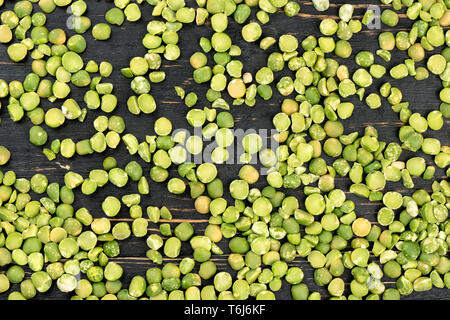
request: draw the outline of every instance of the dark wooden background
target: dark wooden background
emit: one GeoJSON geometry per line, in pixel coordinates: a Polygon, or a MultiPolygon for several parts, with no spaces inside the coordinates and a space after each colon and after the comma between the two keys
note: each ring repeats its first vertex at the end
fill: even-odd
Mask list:
{"type": "MultiPolygon", "coordinates": [[[[152,135],[154,120],[162,116],[168,117],[176,128],[188,128],[185,118],[187,108],[176,95],[173,86],[182,86],[187,92],[194,91],[199,95],[198,107],[209,106],[204,96],[208,86],[195,84],[192,79],[192,70],[188,62],[191,53],[201,50],[197,43],[201,36],[209,36],[213,33],[209,26],[198,27],[194,25],[186,25],[180,33],[181,58],[173,62],[164,61],[161,70],[166,71],[167,77],[164,82],[152,85],[151,94],[156,97],[158,108],[154,114],[135,116],[127,112],[126,101],[132,93],[128,80],[121,75],[120,68],[127,66],[132,57],[143,56],[146,52],[140,41],[146,33],[146,25],[152,18],[150,5],[141,6],[143,17],[138,23],[125,22],[121,27],[113,26],[111,39],[103,42],[94,40],[89,32],[85,34],[88,44],[86,52],[82,55],[85,62],[92,59],[98,62],[109,61],[116,67],[111,77],[103,81],[114,83],[114,92],[120,103],[114,113],[123,117],[128,127],[127,132],[133,133],[140,141],[147,135],[152,135]]],[[[87,177],[90,170],[100,167],[105,156],[114,156],[122,168],[131,160],[139,160],[147,176],[151,166],[128,154],[122,143],[118,149],[88,156],[77,156],[69,160],[59,156],[52,163],[46,159],[41,150],[28,142],[28,130],[32,125],[27,118],[16,124],[10,120],[6,107],[8,102],[3,99],[1,111],[0,144],[6,146],[12,153],[11,162],[1,170],[14,170],[18,177],[30,178],[37,173],[43,173],[51,180],[62,184],[64,175],[70,169],[87,177]]],[[[285,33],[294,34],[300,41],[309,34],[319,35],[318,25],[325,16],[337,19],[338,6],[349,1],[332,1],[330,9],[323,13],[315,11],[310,1],[300,0],[301,11],[297,17],[287,18],[282,11],[270,16],[270,22],[263,26],[263,36],[272,36],[276,38],[285,33]]],[[[355,104],[354,116],[344,122],[346,134],[355,131],[363,133],[364,127],[371,125],[378,129],[381,140],[388,142],[398,141],[398,129],[402,124],[387,102],[383,101],[382,109],[371,110],[355,97],[349,100],[355,104]]],[[[187,193],[179,196],[172,195],[166,191],[166,184],[150,183],[150,196],[143,197],[141,204],[143,208],[147,206],[167,206],[171,210],[174,220],[170,222],[173,227],[183,221],[189,221],[195,226],[196,234],[202,234],[207,224],[208,216],[202,216],[193,209],[193,201],[187,193]]],[[[383,81],[389,81],[401,89],[413,112],[419,112],[423,115],[439,108],[438,93],[440,89],[440,80],[432,75],[428,80],[419,82],[410,77],[403,80],[384,79],[376,81],[366,92],[377,92],[383,81]]],[[[272,116],[279,112],[282,98],[274,88],[274,96],[268,103],[259,98],[253,108],[245,106],[232,106],[231,111],[236,121],[236,128],[272,129],[272,116]]],[[[154,265],[144,256],[147,249],[144,239],[132,237],[121,243],[121,255],[113,260],[121,264],[125,271],[123,281],[126,287],[133,275],[145,275],[146,269],[154,265]]],[[[267,57],[275,48],[263,52],[256,43],[250,44],[242,40],[239,26],[232,21],[227,32],[242,50],[242,55],[239,59],[244,63],[244,71],[254,72],[265,65],[267,57]]],[[[106,196],[113,194],[117,196],[137,192],[137,183],[130,182],[125,188],[119,189],[107,185],[88,198],[76,190],[75,210],[86,206],[96,218],[102,216],[101,203],[106,196]]],[[[92,122],[102,112],[89,110],[85,122],[69,121],[62,128],[55,130],[46,128],[49,134],[49,142],[56,138],[72,138],[77,141],[91,137],[95,132],[92,122]]],[[[382,31],[408,30],[411,24],[403,12],[399,25],[394,29],[382,25],[382,30],[369,30],[365,28],[351,39],[354,54],[364,49],[375,52],[378,47],[377,36],[382,31]]],[[[0,77],[6,81],[21,80],[31,71],[31,58],[19,64],[11,63],[6,53],[7,45],[0,45],[0,77]]],[[[357,214],[376,223],[376,212],[383,204],[360,199],[347,192],[347,197],[355,201],[357,214]]],[[[323,298],[329,297],[325,287],[318,287],[313,280],[313,270],[305,259],[297,257],[290,265],[300,266],[305,274],[304,283],[308,284],[310,291],[319,291],[323,298]]],[[[92,25],[104,21],[104,13],[114,5],[104,1],[88,1],[88,15],[92,20],[92,25]]],[[[47,28],[58,28],[65,28],[69,37],[75,33],[66,29],[66,20],[70,17],[64,8],[57,8],[53,14],[48,15],[47,28]]],[[[402,299],[450,299],[448,289],[435,289],[422,293],[415,293],[402,299]]],[[[226,185],[238,176],[239,165],[219,165],[219,175],[226,185]]],[[[219,243],[225,255],[211,257],[220,271],[227,270],[233,274],[227,263],[228,247],[226,239],[219,243]]],[[[350,1],[355,7],[354,17],[360,19],[369,4],[380,4],[377,0],[350,1]]],[[[445,146],[449,143],[448,119],[446,119],[444,128],[438,132],[427,131],[424,137],[438,137],[445,146]]],[[[37,295],[37,299],[66,299],[71,296],[61,294],[54,284],[49,293],[37,295]]],[[[406,53],[395,51],[391,63],[386,63],[377,56],[375,62],[390,67],[401,62],[407,57],[406,53]]],[[[276,293],[277,299],[290,299],[290,285],[284,282],[282,289],[276,293]]],[[[387,190],[396,190],[405,195],[411,194],[411,190],[406,190],[401,183],[388,183],[387,190]]],[[[180,258],[164,260],[178,262],[183,257],[193,255],[189,244],[184,244],[180,258]]],[[[431,191],[431,181],[413,179],[416,187],[431,191]]],[[[349,179],[337,177],[336,186],[347,191],[350,184],[349,179]]],[[[85,90],[73,88],[71,96],[81,103],[85,90]]],[[[114,221],[131,221],[127,210],[123,208],[114,221]]],[[[300,190],[286,190],[287,194],[296,196],[301,201],[304,197],[300,190]]],[[[356,67],[353,59],[339,60],[353,71],[356,67]]],[[[150,222],[149,233],[159,233],[158,226],[150,222]]],[[[60,106],[60,101],[53,104],[43,100],[42,107],[60,106]]],[[[390,279],[384,279],[387,287],[395,287],[395,282],[390,279]]],[[[413,153],[404,151],[401,160],[407,160],[413,153]]],[[[436,178],[446,178],[443,170],[437,170],[436,178]]],[[[278,72],[275,76],[275,82],[284,75],[291,72],[278,72]]],[[[343,277],[348,284],[352,278],[347,270],[343,277]]],[[[12,7],[14,1],[7,1],[2,10],[12,7]]],[[[261,187],[266,183],[263,176],[256,186],[261,187]]],[[[175,168],[171,168],[171,176],[176,176],[175,168]]],[[[428,163],[432,164],[432,157],[426,157],[428,163]]],[[[255,21],[255,10],[250,18],[255,21]]],[[[5,299],[8,295],[2,294],[0,299],[5,299]]],[[[345,295],[350,291],[347,284],[345,295]]]]}

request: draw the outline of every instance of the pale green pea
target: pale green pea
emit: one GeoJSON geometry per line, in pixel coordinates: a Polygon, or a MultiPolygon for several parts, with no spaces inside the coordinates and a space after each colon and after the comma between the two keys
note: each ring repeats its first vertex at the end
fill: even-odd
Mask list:
{"type": "Polygon", "coordinates": [[[139,237],[143,237],[147,235],[147,233],[148,223],[146,219],[140,218],[138,218],[134,220],[132,224],[132,231],[134,236],[139,237]]]}
{"type": "Polygon", "coordinates": [[[338,28],[338,25],[336,21],[332,19],[323,19],[320,24],[319,26],[321,33],[327,36],[330,36],[336,33],[338,28]]]}
{"type": "Polygon", "coordinates": [[[26,46],[24,44],[20,43],[16,43],[9,46],[7,51],[9,56],[11,60],[15,62],[19,62],[23,60],[27,55],[28,51],[26,46]]]}
{"type": "Polygon", "coordinates": [[[255,22],[251,22],[243,27],[241,31],[243,39],[248,42],[254,42],[258,40],[261,37],[262,33],[262,29],[259,24],[255,22]]]}
{"type": "Polygon", "coordinates": [[[231,288],[232,284],[232,278],[230,274],[226,272],[219,272],[221,273],[217,273],[214,278],[214,286],[218,292],[223,292],[231,288]]]}
{"type": "Polygon", "coordinates": [[[176,237],[172,237],[168,239],[167,239],[164,245],[164,254],[170,258],[173,258],[178,257],[179,253],[180,255],[181,245],[181,241],[176,237]]]}
{"type": "Polygon", "coordinates": [[[433,130],[439,130],[443,125],[443,115],[440,111],[436,110],[435,110],[431,112],[430,112],[427,117],[427,120],[429,128],[433,130]]]}
{"type": "Polygon", "coordinates": [[[125,222],[118,222],[112,229],[112,234],[116,240],[124,240],[130,237],[131,233],[131,230],[129,224],[125,222]]]}
{"type": "Polygon", "coordinates": [[[38,292],[42,293],[47,291],[51,288],[52,280],[47,272],[41,271],[39,271],[34,273],[31,276],[31,280],[34,286],[38,292]]]}
{"type": "Polygon", "coordinates": [[[123,187],[127,184],[128,180],[128,176],[126,172],[123,170],[119,168],[114,168],[110,170],[108,174],[109,176],[109,181],[113,184],[118,187],[123,187]]]}
{"type": "Polygon", "coordinates": [[[102,206],[102,208],[104,212],[108,217],[112,217],[116,216],[119,212],[121,208],[121,204],[120,200],[115,197],[111,196],[109,196],[103,201],[102,206]]]}
{"type": "Polygon", "coordinates": [[[0,146],[0,166],[7,164],[10,159],[11,155],[10,151],[5,147],[4,146],[0,146]]]}
{"type": "Polygon", "coordinates": [[[173,178],[169,180],[167,187],[169,192],[175,194],[182,194],[186,190],[186,186],[182,179],[177,178],[173,178]]]}
{"type": "Polygon", "coordinates": [[[424,159],[419,157],[413,157],[406,162],[406,167],[409,172],[412,176],[419,176],[424,172],[426,168],[426,164],[424,159]]]}
{"type": "Polygon", "coordinates": [[[111,35],[111,28],[108,24],[104,23],[97,23],[92,29],[92,35],[94,38],[94,39],[102,41],[109,39],[111,35]]]}
{"type": "Polygon", "coordinates": [[[323,12],[321,11],[326,11],[329,7],[329,0],[313,0],[312,2],[314,6],[314,8],[318,11],[323,12]]]}
{"type": "Polygon", "coordinates": [[[430,57],[427,62],[427,67],[430,72],[437,75],[441,74],[445,69],[446,67],[446,60],[443,56],[439,54],[435,54],[430,57]]]}

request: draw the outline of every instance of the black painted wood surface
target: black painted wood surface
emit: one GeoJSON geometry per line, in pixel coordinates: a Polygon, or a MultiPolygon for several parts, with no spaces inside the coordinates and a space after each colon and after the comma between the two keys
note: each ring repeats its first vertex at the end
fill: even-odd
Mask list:
{"type": "MultiPolygon", "coordinates": [[[[89,46],[82,56],[85,62],[90,60],[111,62],[115,68],[110,78],[103,80],[114,84],[114,93],[120,102],[114,114],[124,117],[128,131],[141,140],[147,135],[153,135],[153,121],[162,116],[168,117],[176,128],[189,128],[184,117],[188,109],[177,96],[173,88],[177,85],[183,87],[187,92],[194,91],[199,95],[198,107],[210,106],[204,96],[208,86],[194,84],[189,59],[193,52],[201,50],[197,42],[201,36],[212,36],[212,29],[208,26],[186,25],[179,34],[180,38],[181,57],[175,62],[164,61],[161,70],[166,71],[167,77],[164,82],[152,85],[151,94],[155,97],[158,107],[154,114],[135,116],[127,112],[126,101],[132,93],[128,80],[121,75],[120,68],[127,66],[132,57],[144,55],[146,51],[140,42],[146,32],[146,25],[152,18],[150,5],[141,5],[142,19],[136,23],[125,22],[121,27],[113,26],[112,38],[107,41],[95,41],[89,32],[85,34],[89,46]]],[[[16,124],[10,120],[6,107],[8,102],[3,99],[1,111],[0,144],[6,146],[12,153],[11,161],[2,171],[14,170],[18,177],[30,178],[37,173],[43,173],[53,182],[63,183],[64,174],[70,169],[87,177],[90,170],[100,167],[105,156],[114,156],[122,168],[132,159],[141,163],[147,176],[151,166],[136,156],[130,156],[122,143],[117,150],[108,150],[104,153],[66,159],[59,156],[52,162],[48,161],[39,148],[28,143],[28,130],[32,125],[27,118],[16,124]]],[[[329,17],[337,19],[338,6],[349,1],[332,1],[330,9],[323,13],[315,11],[310,1],[300,0],[301,11],[297,17],[288,18],[281,12],[271,15],[269,23],[263,26],[263,36],[272,36],[276,38],[285,33],[294,34],[300,41],[309,34],[319,35],[318,26],[322,18],[329,17]]],[[[362,133],[367,125],[371,125],[378,129],[381,141],[398,142],[398,131],[402,124],[385,99],[381,109],[371,110],[354,96],[350,101],[355,104],[355,111],[350,119],[344,120],[345,134],[355,131],[362,133]]],[[[196,234],[201,234],[207,225],[208,216],[197,213],[187,192],[179,197],[168,193],[165,185],[150,182],[150,195],[142,198],[141,206],[168,206],[175,220],[169,221],[173,227],[183,221],[189,221],[195,226],[196,234]]],[[[410,102],[410,109],[423,115],[439,108],[438,93],[440,89],[440,82],[437,76],[431,76],[428,80],[419,82],[409,77],[402,80],[394,80],[387,77],[376,81],[365,93],[376,92],[384,81],[389,81],[403,91],[405,101],[410,102]]],[[[274,88],[274,97],[266,102],[259,98],[253,108],[245,106],[232,106],[231,111],[235,118],[236,128],[272,129],[271,118],[280,111],[281,96],[274,88]]],[[[119,257],[111,259],[121,264],[125,271],[123,281],[126,287],[133,275],[144,275],[147,268],[153,266],[145,256],[146,248],[145,239],[138,239],[133,236],[121,243],[121,253],[119,257]]],[[[257,43],[247,43],[241,38],[240,26],[231,21],[227,32],[242,50],[242,56],[238,58],[244,63],[244,71],[255,72],[265,65],[268,55],[277,48],[272,47],[266,52],[260,49],[257,43]]],[[[108,185],[88,197],[76,191],[75,209],[87,207],[95,217],[102,217],[101,203],[107,195],[119,196],[137,192],[137,184],[131,182],[124,188],[118,189],[108,185]]],[[[77,141],[89,138],[95,133],[92,122],[102,112],[89,110],[85,122],[69,121],[59,130],[47,129],[49,140],[71,138],[77,141]]],[[[354,54],[362,50],[376,51],[378,47],[377,36],[383,31],[407,30],[412,23],[402,14],[398,27],[392,28],[383,25],[381,30],[364,30],[350,39],[354,54]]],[[[31,57],[22,63],[12,63],[6,53],[7,45],[0,45],[0,78],[10,81],[23,79],[31,70],[31,57]]],[[[356,213],[376,223],[376,213],[382,204],[355,197],[347,192],[347,197],[356,202],[356,213]]],[[[320,291],[324,298],[328,296],[326,289],[314,285],[313,270],[305,259],[297,257],[290,265],[300,266],[305,274],[304,283],[308,284],[311,291],[320,291]]],[[[92,20],[92,25],[104,21],[104,13],[114,5],[105,1],[88,1],[88,15],[92,20]]],[[[64,8],[57,8],[53,14],[48,15],[47,26],[50,30],[54,28],[64,28],[69,36],[75,34],[65,26],[69,15],[64,8]]],[[[450,299],[449,290],[436,288],[427,292],[413,294],[403,299],[450,299]]],[[[239,165],[219,165],[219,176],[226,185],[238,176],[239,165]]],[[[211,257],[217,264],[219,271],[226,270],[234,274],[228,265],[227,258],[229,252],[226,239],[219,243],[225,254],[211,257]]],[[[361,18],[369,4],[380,4],[375,0],[351,1],[355,7],[354,17],[361,18]]],[[[437,132],[427,131],[424,137],[438,137],[445,146],[449,143],[448,119],[443,129],[437,132]]],[[[403,61],[407,56],[405,52],[394,51],[392,62],[386,63],[377,56],[375,61],[389,68],[403,61]]],[[[38,294],[37,299],[67,299],[69,295],[60,294],[55,284],[47,294],[38,294]]],[[[404,189],[401,183],[387,183],[387,189],[396,190],[407,196],[413,191],[404,189]]],[[[283,287],[276,295],[280,299],[290,299],[290,285],[284,282],[283,287]]],[[[85,90],[72,87],[71,97],[82,103],[85,90]]],[[[336,186],[347,191],[351,182],[346,178],[337,177],[336,186]]],[[[431,189],[431,182],[414,178],[415,188],[431,189]]],[[[183,257],[193,255],[189,244],[184,244],[180,259],[165,259],[165,261],[178,261],[183,257]]],[[[114,221],[132,221],[124,207],[114,221]]],[[[296,196],[300,201],[305,198],[301,190],[286,190],[287,194],[296,196]]],[[[337,59],[348,66],[351,72],[357,68],[352,59],[337,59]]],[[[45,110],[53,106],[60,107],[61,101],[54,104],[44,100],[40,103],[45,110]]],[[[275,83],[289,71],[275,73],[275,83]]],[[[435,178],[445,178],[444,170],[437,170],[435,178]]],[[[159,232],[157,225],[150,223],[149,232],[159,232]]],[[[413,153],[404,151],[401,160],[407,160],[413,153]]],[[[384,279],[387,287],[396,287],[392,280],[384,279]]],[[[14,1],[8,1],[1,11],[12,7],[14,1]]],[[[264,176],[257,183],[258,188],[264,186],[264,176]]],[[[348,283],[351,278],[347,269],[344,278],[348,283]]],[[[427,160],[427,164],[432,164],[432,158],[421,153],[427,160]]],[[[171,177],[176,176],[175,168],[171,168],[171,177]]],[[[251,19],[256,20],[254,10],[251,19]]],[[[4,293],[0,299],[7,298],[4,293]]],[[[347,285],[346,294],[350,291],[347,285]]]]}

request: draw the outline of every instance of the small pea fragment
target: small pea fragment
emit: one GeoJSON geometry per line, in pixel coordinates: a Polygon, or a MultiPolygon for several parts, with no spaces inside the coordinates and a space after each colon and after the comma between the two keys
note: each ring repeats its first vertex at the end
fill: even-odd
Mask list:
{"type": "Polygon", "coordinates": [[[10,151],[4,146],[0,146],[0,166],[7,164],[10,159],[11,155],[10,151]]]}

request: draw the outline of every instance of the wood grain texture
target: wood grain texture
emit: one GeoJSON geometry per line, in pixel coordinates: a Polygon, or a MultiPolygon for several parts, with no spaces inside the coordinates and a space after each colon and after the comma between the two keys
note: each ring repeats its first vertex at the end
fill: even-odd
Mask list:
{"type": "MultiPolygon", "coordinates": [[[[191,53],[201,50],[197,43],[200,37],[213,35],[210,27],[185,26],[181,32],[179,45],[182,50],[181,58],[173,62],[165,61],[160,70],[168,72],[165,82],[152,85],[152,92],[158,104],[157,111],[150,115],[133,116],[127,111],[126,101],[132,93],[129,83],[120,73],[120,68],[128,66],[130,58],[146,54],[141,41],[146,32],[146,24],[152,19],[150,6],[145,4],[142,8],[143,18],[137,23],[126,22],[120,27],[113,27],[111,40],[103,42],[94,40],[88,31],[86,35],[88,47],[83,56],[83,60],[110,61],[116,67],[110,78],[103,80],[114,84],[114,93],[120,102],[114,114],[124,117],[127,125],[127,132],[133,133],[140,140],[153,133],[154,120],[164,115],[171,120],[175,128],[187,128],[185,117],[187,108],[176,95],[173,87],[180,84],[187,92],[194,91],[199,95],[198,107],[210,106],[204,97],[207,87],[195,84],[192,78],[192,70],[188,63],[191,53]]],[[[70,169],[87,177],[90,170],[100,168],[103,157],[114,156],[122,168],[131,160],[141,162],[147,176],[151,166],[143,162],[137,157],[129,155],[122,143],[117,150],[108,150],[102,154],[66,159],[59,156],[55,161],[49,162],[39,149],[28,142],[28,130],[32,126],[28,118],[16,124],[10,120],[6,109],[7,101],[2,100],[0,134],[0,144],[5,145],[12,153],[12,160],[2,171],[14,170],[18,177],[30,178],[37,173],[46,174],[50,180],[63,183],[64,174],[70,169]]],[[[338,18],[338,6],[346,1],[334,1],[327,12],[319,13],[315,11],[310,1],[300,0],[301,11],[297,17],[288,18],[280,11],[270,17],[271,21],[263,27],[263,36],[272,36],[276,38],[285,33],[290,33],[301,39],[310,34],[319,35],[318,25],[324,17],[338,18]]],[[[381,109],[371,110],[355,97],[349,100],[355,104],[354,116],[344,122],[346,134],[355,131],[362,133],[367,125],[371,125],[378,129],[381,141],[398,142],[397,133],[402,124],[385,100],[381,109]]],[[[195,212],[192,199],[186,194],[179,196],[169,194],[164,184],[150,183],[151,194],[142,198],[141,206],[168,206],[175,219],[167,222],[174,226],[183,221],[193,222],[197,234],[201,234],[207,225],[208,217],[195,212]]],[[[438,77],[431,76],[429,80],[418,82],[411,78],[389,81],[402,90],[405,100],[410,102],[410,109],[423,115],[439,108],[438,94],[440,85],[438,77]]],[[[231,111],[236,121],[236,128],[272,129],[271,119],[280,110],[279,106],[283,98],[274,89],[274,98],[267,102],[258,99],[253,109],[246,106],[233,106],[231,111]]],[[[153,266],[145,257],[146,247],[145,240],[133,237],[121,243],[121,255],[113,260],[120,263],[125,268],[124,284],[128,285],[132,276],[145,274],[146,269],[153,266]]],[[[227,32],[242,50],[242,56],[238,58],[244,63],[244,72],[254,72],[266,64],[266,59],[276,48],[263,52],[257,45],[244,42],[240,34],[240,26],[233,22],[227,32]]],[[[86,206],[95,217],[102,217],[101,203],[106,196],[112,194],[118,197],[137,192],[137,183],[131,182],[124,188],[118,189],[108,185],[87,198],[77,189],[75,209],[86,206]]],[[[48,129],[49,140],[69,138],[80,140],[90,138],[95,132],[92,122],[102,112],[90,110],[83,124],[73,120],[57,130],[48,129]]],[[[382,31],[407,30],[412,23],[401,14],[399,25],[394,29],[385,27],[381,30],[364,30],[351,39],[354,53],[364,50],[374,51],[378,48],[377,35],[382,31]]],[[[6,53],[7,45],[0,45],[0,79],[23,81],[26,74],[31,72],[31,59],[15,64],[10,62],[6,53]]],[[[356,213],[375,223],[377,210],[381,207],[380,203],[360,199],[347,192],[347,197],[356,202],[356,213]]],[[[313,280],[313,270],[305,259],[298,257],[289,265],[302,267],[305,274],[305,283],[309,285],[311,291],[319,291],[327,298],[326,289],[318,287],[313,280]]],[[[89,1],[88,15],[94,24],[104,21],[103,15],[113,5],[104,1],[89,1]]],[[[66,29],[65,22],[69,16],[63,8],[57,8],[54,14],[48,15],[47,28],[65,28],[70,37],[74,32],[66,29]]],[[[403,299],[450,299],[449,291],[445,289],[435,289],[422,293],[415,293],[403,299]]],[[[226,185],[238,176],[239,165],[219,165],[219,175],[226,185]]],[[[219,270],[231,271],[226,260],[229,253],[227,241],[223,240],[219,245],[226,254],[222,256],[212,256],[219,270]]],[[[445,127],[439,132],[428,131],[424,137],[438,137],[445,146],[449,143],[449,120],[445,119],[445,127]]],[[[406,52],[394,52],[392,62],[386,63],[377,56],[375,62],[391,67],[407,58],[406,52]]],[[[39,299],[65,299],[70,296],[60,293],[54,284],[49,293],[37,295],[39,299]]],[[[362,17],[368,5],[380,3],[375,0],[364,0],[355,5],[355,16],[362,17]]],[[[165,262],[178,262],[183,257],[192,255],[192,248],[184,243],[180,259],[165,259],[165,262]]],[[[290,285],[284,283],[283,288],[276,294],[279,299],[290,299],[290,285]]],[[[388,183],[387,188],[406,194],[412,193],[399,183],[388,183]]],[[[112,222],[131,221],[128,211],[124,208],[112,222]]],[[[431,182],[414,178],[415,188],[431,189],[431,182]]],[[[336,187],[348,190],[350,183],[347,178],[336,178],[336,187]]],[[[84,90],[74,88],[71,97],[82,103],[84,90]]],[[[301,201],[305,198],[301,190],[286,190],[286,194],[295,196],[301,201]]],[[[367,93],[376,92],[385,79],[375,81],[373,86],[367,89],[367,93]]],[[[351,72],[357,67],[353,61],[337,59],[348,66],[351,72]]],[[[44,110],[61,104],[42,101],[44,110]]],[[[276,81],[291,72],[283,71],[275,74],[276,81]]],[[[149,233],[158,232],[158,226],[150,222],[149,233]]],[[[401,160],[409,159],[414,153],[404,151],[401,160]]],[[[387,287],[395,287],[395,283],[385,278],[387,287]]],[[[443,170],[437,170],[436,177],[445,177],[443,170]]],[[[351,275],[346,271],[344,278],[346,282],[350,281],[351,275]]],[[[14,1],[6,1],[6,8],[11,8],[14,1]]],[[[260,179],[256,187],[262,187],[265,179],[260,179]]],[[[425,156],[427,163],[432,164],[432,157],[425,156]]],[[[176,171],[172,167],[170,176],[176,176],[176,171]]],[[[255,11],[250,19],[255,21],[255,11]]],[[[208,61],[213,61],[210,53],[208,61]]],[[[4,293],[0,299],[7,298],[4,293]]]]}

